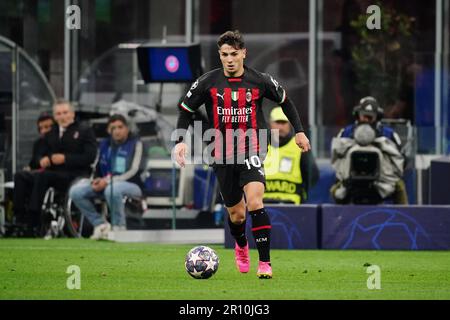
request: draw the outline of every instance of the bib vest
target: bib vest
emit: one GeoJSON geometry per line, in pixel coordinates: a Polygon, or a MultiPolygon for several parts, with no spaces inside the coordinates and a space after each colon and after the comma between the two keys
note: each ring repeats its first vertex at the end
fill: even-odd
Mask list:
{"type": "Polygon", "coordinates": [[[269,145],[267,154],[264,165],[266,176],[266,188],[264,196],[264,199],[278,200],[283,201],[289,201],[299,205],[302,199],[300,195],[304,192],[300,192],[302,188],[302,175],[300,169],[301,153],[295,141],[294,137],[286,144],[278,149],[270,145],[269,145]]]}

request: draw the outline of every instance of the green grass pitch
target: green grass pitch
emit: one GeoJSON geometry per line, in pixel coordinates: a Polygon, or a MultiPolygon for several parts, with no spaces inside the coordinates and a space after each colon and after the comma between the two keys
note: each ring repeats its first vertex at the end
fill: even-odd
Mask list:
{"type": "Polygon", "coordinates": [[[262,281],[256,277],[257,251],[251,250],[251,271],[247,274],[239,274],[234,263],[234,251],[218,245],[210,245],[218,254],[221,262],[218,271],[211,279],[201,280],[191,278],[184,269],[184,256],[194,245],[128,244],[103,241],[97,242],[85,239],[55,239],[47,241],[38,239],[1,239],[0,244],[0,299],[131,299],[182,300],[199,299],[204,300],[235,299],[284,299],[288,300],[315,299],[450,299],[450,252],[410,251],[350,251],[300,250],[271,250],[274,279],[262,281]],[[381,272],[381,289],[368,290],[367,285],[367,264],[379,265],[381,272]],[[65,272],[70,265],[79,265],[81,273],[81,290],[69,290],[66,286],[67,280],[71,275],[65,272]]]}

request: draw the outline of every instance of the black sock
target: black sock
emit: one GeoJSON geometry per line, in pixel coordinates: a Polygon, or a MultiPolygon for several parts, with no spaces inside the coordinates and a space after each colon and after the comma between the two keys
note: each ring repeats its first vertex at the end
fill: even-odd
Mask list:
{"type": "Polygon", "coordinates": [[[252,231],[259,254],[259,260],[263,262],[270,262],[270,236],[271,226],[270,219],[267,213],[264,208],[248,212],[252,218],[252,231]]]}
{"type": "Polygon", "coordinates": [[[246,223],[245,219],[242,224],[236,224],[232,222],[230,218],[228,218],[228,221],[231,235],[234,237],[238,245],[242,248],[246,246],[247,244],[247,240],[245,232],[246,223]]]}

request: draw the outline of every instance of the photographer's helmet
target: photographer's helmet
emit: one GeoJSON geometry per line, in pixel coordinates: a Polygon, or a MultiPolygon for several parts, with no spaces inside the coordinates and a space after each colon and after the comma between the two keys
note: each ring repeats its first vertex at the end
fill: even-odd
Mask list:
{"type": "Polygon", "coordinates": [[[371,124],[380,121],[383,117],[384,113],[383,109],[375,98],[371,96],[368,96],[361,99],[358,105],[354,108],[353,113],[354,117],[358,122],[360,120],[360,116],[364,116],[367,118],[372,119],[371,124]]]}

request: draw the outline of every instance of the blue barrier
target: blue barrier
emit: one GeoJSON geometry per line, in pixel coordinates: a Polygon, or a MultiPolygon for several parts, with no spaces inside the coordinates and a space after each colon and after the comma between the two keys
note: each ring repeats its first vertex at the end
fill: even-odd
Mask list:
{"type": "MultiPolygon", "coordinates": [[[[278,249],[317,249],[319,237],[317,231],[317,218],[318,206],[314,205],[304,205],[300,206],[288,205],[273,205],[265,207],[270,216],[272,225],[271,234],[271,248],[278,249]]],[[[225,221],[225,248],[234,248],[234,240],[230,234],[228,223],[225,221]]],[[[249,240],[250,248],[255,248],[255,244],[251,232],[251,219],[248,214],[246,229],[246,233],[249,240]]]]}
{"type": "MultiPolygon", "coordinates": [[[[309,205],[294,206],[290,205],[273,205],[265,207],[271,218],[272,228],[271,248],[278,249],[360,249],[383,250],[450,250],[450,206],[400,206],[396,205],[378,206],[353,206],[331,205],[326,204],[321,206],[309,205]]],[[[234,241],[229,232],[228,224],[225,222],[225,248],[234,248],[234,241]]],[[[255,248],[254,242],[251,232],[251,218],[247,223],[247,234],[251,248],[255,248]]]]}
{"type": "Polygon", "coordinates": [[[450,206],[349,206],[323,205],[322,210],[322,248],[327,249],[381,249],[404,250],[450,250],[450,206]]]}

